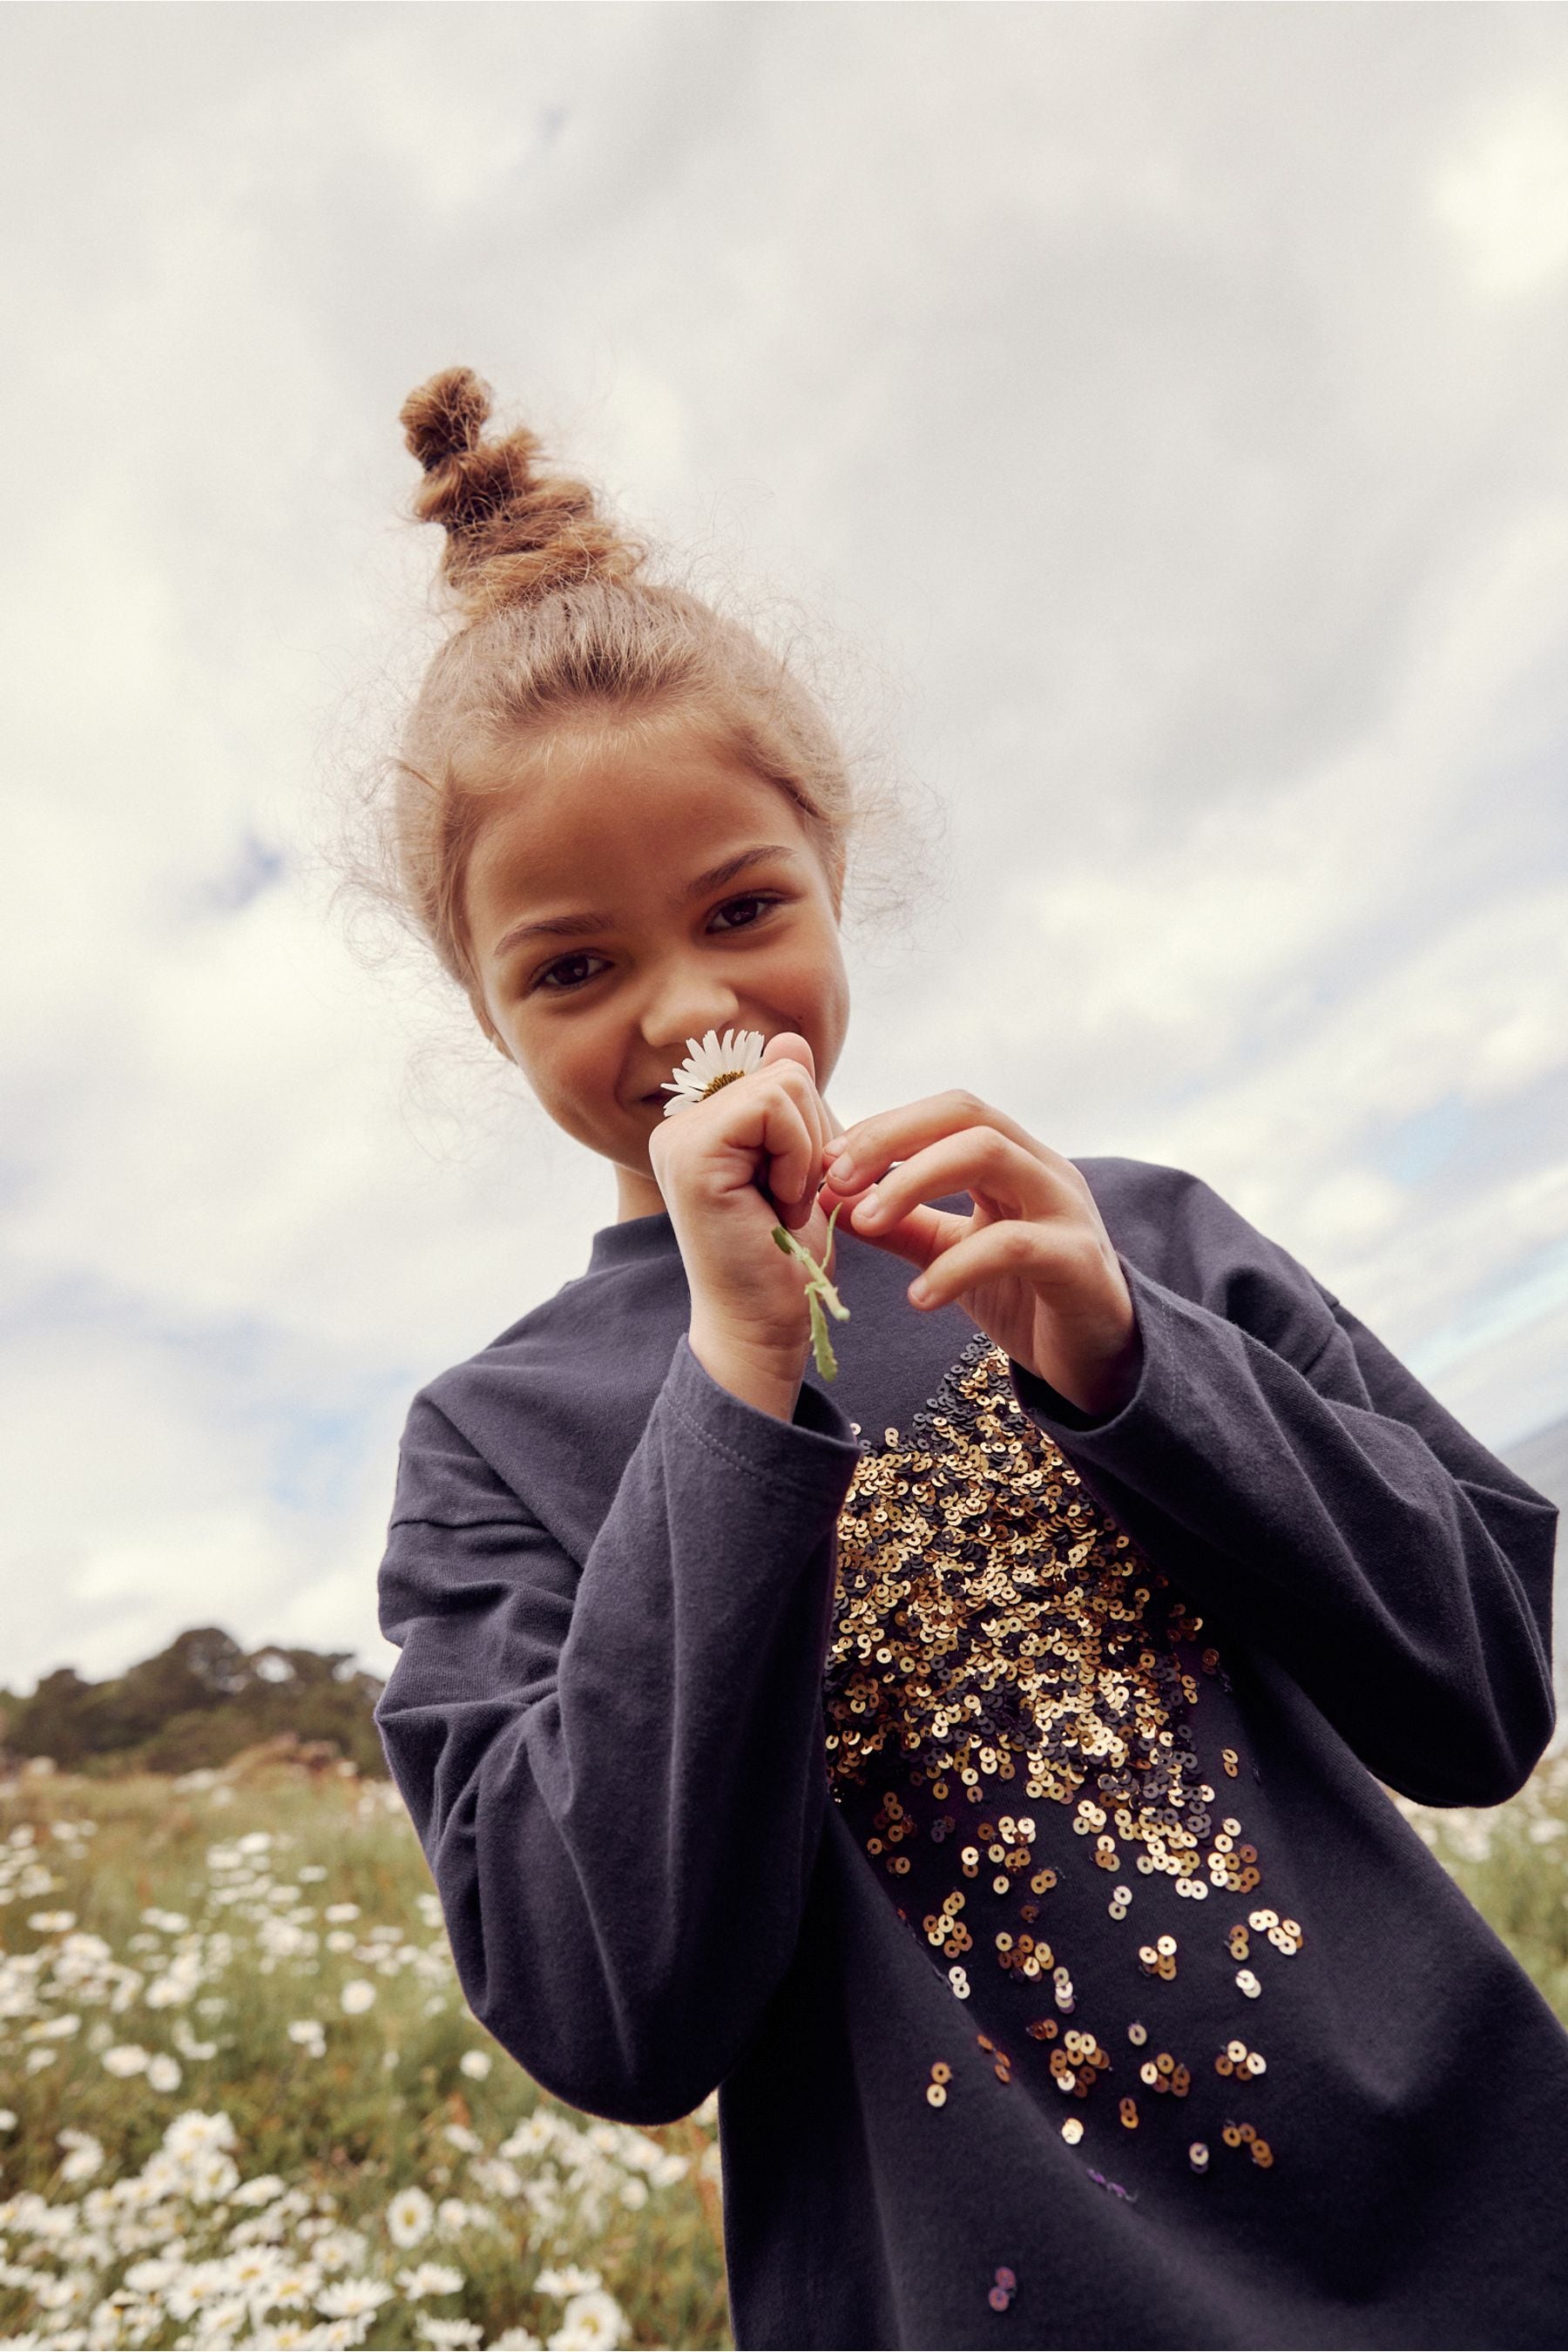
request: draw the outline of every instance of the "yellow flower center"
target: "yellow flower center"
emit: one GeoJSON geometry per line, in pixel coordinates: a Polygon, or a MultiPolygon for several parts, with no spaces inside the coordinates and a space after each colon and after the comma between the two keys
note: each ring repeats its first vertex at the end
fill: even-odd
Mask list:
{"type": "Polygon", "coordinates": [[[735,1081],[745,1073],[736,1070],[722,1073],[710,1080],[704,1088],[700,1099],[705,1099],[719,1089],[735,1081]]]}

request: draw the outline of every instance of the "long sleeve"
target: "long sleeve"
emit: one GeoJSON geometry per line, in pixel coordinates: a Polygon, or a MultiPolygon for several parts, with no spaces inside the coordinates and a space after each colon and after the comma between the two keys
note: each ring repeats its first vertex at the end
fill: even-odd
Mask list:
{"type": "Polygon", "coordinates": [[[1370,1331],[1281,1247],[1267,1240],[1200,1181],[1173,1171],[1172,1287],[1120,1252],[1142,1338],[1142,1360],[1134,1392],[1116,1413],[1093,1421],[1018,1365],[1012,1368],[1018,1398],[1146,1549],[1190,1594],[1282,1665],[1377,1777],[1421,1802],[1499,1803],[1522,1785],[1554,1727],[1550,1614],[1557,1509],[1482,1447],[1370,1331]]]}
{"type": "Polygon", "coordinates": [[[791,1424],[752,1409],[710,1380],[682,1338],[598,1533],[579,1565],[432,1402],[416,1398],[405,1433],[380,1591],[383,1627],[402,1651],[376,1711],[386,1754],[436,1876],[464,1990],[475,2013],[542,2085],[577,2107],[626,2121],[658,2123],[689,2112],[746,2047],[793,1954],[826,1805],[820,1687],[832,1606],[835,1528],[858,1453],[844,1416],[807,1387],[791,1424]]]}

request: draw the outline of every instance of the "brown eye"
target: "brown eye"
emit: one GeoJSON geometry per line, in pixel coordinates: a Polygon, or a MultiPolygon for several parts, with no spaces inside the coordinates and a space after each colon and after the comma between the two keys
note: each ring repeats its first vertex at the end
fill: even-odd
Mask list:
{"type": "Polygon", "coordinates": [[[584,950],[560,959],[540,971],[533,985],[553,992],[569,992],[596,975],[584,968],[603,961],[584,950]]]}
{"type": "Polygon", "coordinates": [[[746,928],[756,922],[768,908],[780,902],[775,898],[757,894],[748,894],[728,901],[715,911],[714,921],[721,916],[734,918],[739,914],[739,919],[728,920],[720,927],[726,929],[746,928]]]}

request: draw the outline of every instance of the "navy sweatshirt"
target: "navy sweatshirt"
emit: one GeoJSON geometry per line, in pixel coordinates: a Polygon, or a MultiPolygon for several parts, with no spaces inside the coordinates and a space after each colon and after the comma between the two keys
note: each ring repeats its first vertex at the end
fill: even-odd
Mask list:
{"type": "Polygon", "coordinates": [[[903,1263],[843,1234],[838,1381],[806,1380],[791,1423],[736,1400],[691,1355],[685,1270],[665,1214],[601,1230],[586,1273],[417,1395],[407,1417],[381,1588],[382,1624],[401,1653],[377,1710],[384,1744],[437,1883],[460,1979],[475,2014],[546,2090],[586,2112],[647,2125],[681,2116],[719,2086],[727,2273],[739,2347],[1558,2347],[1568,2341],[1568,2036],[1378,1783],[1430,1804],[1493,1804],[1520,1788],[1552,1730],[1549,1600],[1557,1511],[1478,1443],[1300,1263],[1184,1171],[1109,1156],[1079,1160],[1128,1280],[1142,1348],[1136,1390],[1114,1414],[1089,1417],[981,1336],[961,1309],[913,1310],[903,1263]]]}

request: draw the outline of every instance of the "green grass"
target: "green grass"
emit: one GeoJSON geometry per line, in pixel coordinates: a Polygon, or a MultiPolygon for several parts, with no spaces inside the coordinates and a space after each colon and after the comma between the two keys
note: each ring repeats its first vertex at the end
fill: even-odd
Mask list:
{"type": "MultiPolygon", "coordinates": [[[[29,1773],[0,1792],[0,2338],[90,2352],[99,2347],[481,2345],[729,2347],[713,2101],[679,2124],[647,2132],[583,2118],[541,2092],[474,2022],[459,1992],[425,1862],[388,1784],[281,1769],[113,1780],[29,1773]]],[[[1543,1762],[1519,1798],[1489,1812],[1433,1811],[1395,1801],[1568,2023],[1568,1748],[1543,1762]]]]}

